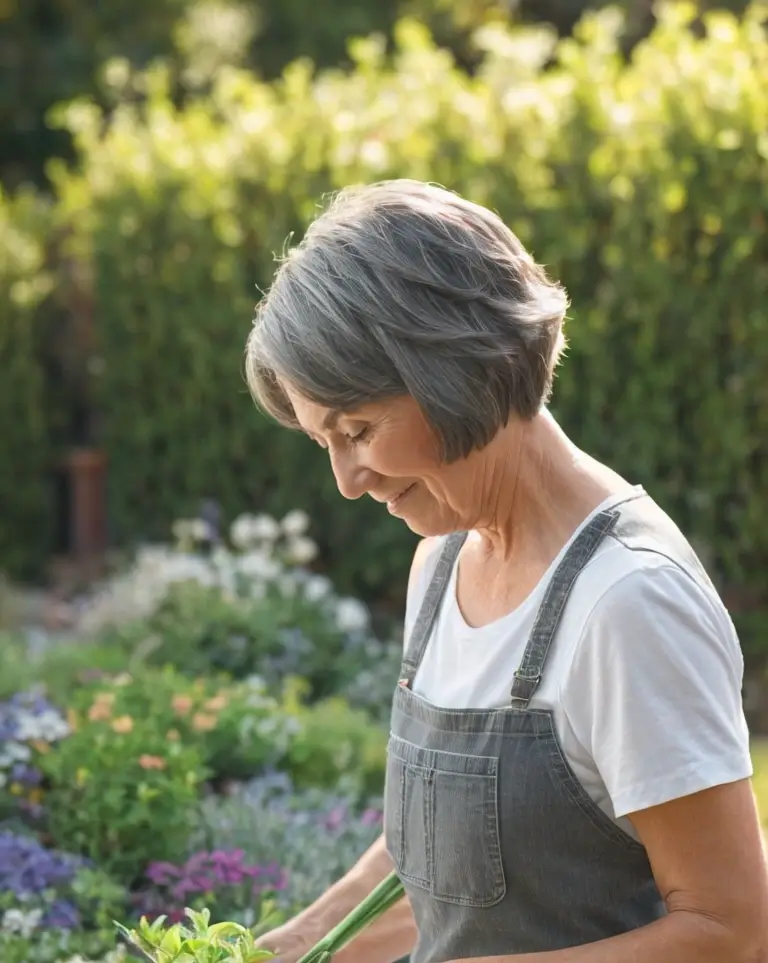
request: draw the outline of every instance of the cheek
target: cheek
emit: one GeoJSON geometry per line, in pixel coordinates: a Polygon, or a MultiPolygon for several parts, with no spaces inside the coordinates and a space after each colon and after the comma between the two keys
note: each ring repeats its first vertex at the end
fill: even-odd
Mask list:
{"type": "Polygon", "coordinates": [[[371,446],[368,461],[369,466],[380,474],[405,477],[411,476],[426,480],[440,474],[441,466],[434,450],[433,446],[411,440],[404,440],[393,435],[381,439],[371,446]]]}

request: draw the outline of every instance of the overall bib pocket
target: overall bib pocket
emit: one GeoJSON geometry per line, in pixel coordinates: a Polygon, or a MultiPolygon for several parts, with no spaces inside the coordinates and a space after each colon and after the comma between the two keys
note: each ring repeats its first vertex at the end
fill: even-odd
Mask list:
{"type": "Polygon", "coordinates": [[[462,754],[418,747],[391,734],[388,747],[384,824],[386,845],[400,877],[443,901],[471,906],[490,906],[504,898],[506,887],[500,851],[497,798],[497,758],[462,754]]]}

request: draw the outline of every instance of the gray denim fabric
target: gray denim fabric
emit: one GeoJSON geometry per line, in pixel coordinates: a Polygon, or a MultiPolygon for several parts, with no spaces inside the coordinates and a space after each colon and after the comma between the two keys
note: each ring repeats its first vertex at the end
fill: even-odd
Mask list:
{"type": "Polygon", "coordinates": [[[562,753],[550,711],[529,709],[573,584],[603,538],[616,537],[630,549],[660,553],[699,578],[707,578],[696,557],[678,531],[642,491],[595,516],[579,533],[553,574],[520,666],[511,680],[510,705],[494,710],[449,710],[430,705],[411,689],[452,569],[467,533],[448,535],[413,631],[394,698],[385,790],[385,835],[388,851],[405,886],[420,933],[410,963],[434,963],[470,957],[543,952],[597,941],[649,923],[666,913],[644,847],[627,834],[594,803],[577,780],[562,753]]]}

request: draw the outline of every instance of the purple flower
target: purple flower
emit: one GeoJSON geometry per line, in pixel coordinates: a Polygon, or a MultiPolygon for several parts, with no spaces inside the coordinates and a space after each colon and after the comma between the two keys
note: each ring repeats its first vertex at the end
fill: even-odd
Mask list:
{"type": "Polygon", "coordinates": [[[51,929],[70,930],[77,929],[80,925],[80,918],[78,910],[71,902],[57,898],[45,914],[42,921],[43,926],[51,929]]]}
{"type": "Polygon", "coordinates": [[[77,869],[86,863],[81,858],[44,849],[35,838],[17,835],[8,831],[2,831],[0,835],[0,893],[9,891],[18,896],[41,893],[45,890],[71,881],[77,869]]]}
{"type": "Polygon", "coordinates": [[[168,885],[172,879],[180,877],[182,872],[180,868],[169,862],[156,861],[149,864],[145,874],[149,880],[157,885],[168,885]]]}
{"type": "Polygon", "coordinates": [[[325,826],[329,831],[334,831],[340,828],[347,818],[348,814],[347,807],[340,805],[333,808],[325,817],[325,826]]]}
{"type": "Polygon", "coordinates": [[[12,781],[20,784],[26,787],[31,788],[38,786],[42,780],[42,773],[36,767],[28,765],[24,763],[16,763],[12,768],[10,777],[12,781]]]}
{"type": "Polygon", "coordinates": [[[382,813],[377,810],[372,808],[368,808],[363,812],[360,820],[362,825],[367,828],[377,825],[382,821],[382,813]]]}

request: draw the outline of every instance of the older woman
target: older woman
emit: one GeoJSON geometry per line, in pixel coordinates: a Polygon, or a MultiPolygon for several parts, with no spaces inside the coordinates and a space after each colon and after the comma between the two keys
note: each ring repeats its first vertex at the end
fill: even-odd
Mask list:
{"type": "Polygon", "coordinates": [[[408,897],[340,955],[336,963],[389,963],[407,954],[417,963],[488,957],[545,963],[750,963],[768,960],[768,877],[750,779],[748,735],[741,706],[742,658],[730,617],[690,545],[649,495],[574,446],[545,407],[561,352],[567,299],[495,214],[447,191],[414,181],[393,181],[340,193],[281,267],[259,311],[246,351],[250,388],[267,411],[327,449],[339,491],[347,498],[371,497],[424,538],[416,552],[408,589],[405,654],[394,698],[388,756],[384,836],[337,885],[304,912],[263,940],[291,963],[395,867],[408,897]]]}

